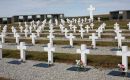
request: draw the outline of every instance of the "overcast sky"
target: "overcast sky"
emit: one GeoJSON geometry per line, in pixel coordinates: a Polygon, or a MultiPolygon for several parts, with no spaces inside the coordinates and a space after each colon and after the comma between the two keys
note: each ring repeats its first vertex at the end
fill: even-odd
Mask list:
{"type": "Polygon", "coordinates": [[[38,14],[55,13],[64,13],[66,17],[67,16],[85,16],[89,14],[88,10],[87,9],[89,6],[91,4],[96,7],[96,12],[95,10],[94,14],[102,14],[109,13],[109,11],[118,10],[127,10],[129,9],[130,11],[130,0],[0,0],[0,17],[9,17],[15,15],[23,15],[34,14],[38,14]]]}

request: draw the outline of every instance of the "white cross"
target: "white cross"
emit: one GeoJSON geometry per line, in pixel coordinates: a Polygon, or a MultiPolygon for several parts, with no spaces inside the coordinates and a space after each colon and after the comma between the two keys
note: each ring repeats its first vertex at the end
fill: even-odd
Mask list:
{"type": "Polygon", "coordinates": [[[12,33],[14,29],[14,26],[11,27],[12,33]]]}
{"type": "Polygon", "coordinates": [[[81,53],[81,61],[82,61],[84,66],[88,65],[87,64],[87,59],[86,54],[89,54],[90,53],[89,49],[87,49],[85,44],[81,44],[81,48],[79,50],[78,48],[76,52],[79,53],[81,53]]]}
{"type": "Polygon", "coordinates": [[[93,48],[96,48],[96,39],[98,39],[98,37],[94,34],[96,33],[92,33],[92,36],[89,36],[89,39],[92,39],[92,44],[93,48]]]}
{"type": "Polygon", "coordinates": [[[114,24],[114,28],[119,27],[119,24],[117,22],[114,24]]]}
{"type": "Polygon", "coordinates": [[[21,26],[21,22],[19,22],[19,26],[21,26]]]}
{"type": "Polygon", "coordinates": [[[17,30],[14,28],[13,33],[15,37],[17,30]]]}
{"type": "Polygon", "coordinates": [[[86,27],[86,32],[89,33],[89,27],[90,29],[89,25],[86,25],[85,29],[86,27]]]}
{"type": "Polygon", "coordinates": [[[53,64],[53,53],[55,50],[55,49],[50,42],[49,44],[48,42],[48,47],[44,47],[44,51],[47,51],[48,53],[48,62],[49,64],[53,64]]]}
{"type": "Polygon", "coordinates": [[[83,38],[84,34],[82,34],[86,31],[82,28],[79,30],[81,38],[83,38]]]}
{"type": "Polygon", "coordinates": [[[64,32],[64,26],[61,24],[59,25],[62,33],[64,32]]]}
{"type": "Polygon", "coordinates": [[[122,40],[126,39],[124,38],[126,37],[122,37],[122,35],[120,33],[114,38],[118,40],[118,48],[121,48],[122,46],[122,40]]]}
{"type": "Polygon", "coordinates": [[[72,28],[73,28],[73,32],[76,33],[76,28],[77,28],[75,24],[72,28]]]}
{"type": "Polygon", "coordinates": [[[20,57],[21,59],[19,60],[25,62],[26,58],[25,50],[27,49],[25,45],[25,42],[20,42],[20,45],[16,47],[18,48],[16,49],[20,49],[20,57]]]}
{"type": "Polygon", "coordinates": [[[67,28],[66,27],[64,31],[65,33],[65,37],[69,36],[66,34],[69,32],[67,28]]]}
{"type": "Polygon", "coordinates": [[[101,22],[101,19],[102,18],[98,17],[98,22],[101,22]]]}
{"type": "Polygon", "coordinates": [[[49,44],[50,42],[53,46],[53,39],[56,37],[52,34],[54,33],[49,33],[49,36],[46,37],[49,38],[49,44]]]}
{"type": "Polygon", "coordinates": [[[69,25],[70,29],[71,31],[73,26],[72,24],[71,24],[69,25]]]}
{"type": "Polygon", "coordinates": [[[90,13],[90,18],[93,22],[93,12],[95,9],[91,4],[88,9],[90,13]]]}
{"type": "Polygon", "coordinates": [[[50,28],[49,32],[52,33],[54,32],[53,27],[53,26],[48,27],[50,28]]]}
{"type": "Polygon", "coordinates": [[[95,31],[98,33],[98,38],[101,38],[101,34],[103,31],[101,27],[99,27],[98,30],[95,31]]]}
{"type": "Polygon", "coordinates": [[[19,38],[20,36],[17,32],[14,37],[16,38],[16,43],[19,44],[19,38]]]}
{"type": "Polygon", "coordinates": [[[2,32],[0,36],[3,44],[4,42],[5,44],[5,34],[3,33],[2,32]]]}
{"type": "Polygon", "coordinates": [[[76,37],[72,35],[74,34],[70,33],[70,35],[65,38],[68,38],[70,42],[70,46],[73,47],[73,39],[76,37]]]}
{"type": "Polygon", "coordinates": [[[29,30],[31,34],[32,32],[32,26],[29,26],[29,30]]]}
{"type": "Polygon", "coordinates": [[[41,28],[40,30],[39,28],[35,31],[37,32],[37,36],[40,37],[41,28]]]}
{"type": "Polygon", "coordinates": [[[55,20],[55,24],[57,27],[58,23],[58,20],[56,18],[55,20]]]}
{"type": "Polygon", "coordinates": [[[118,28],[114,28],[116,29],[114,30],[116,34],[117,35],[121,32],[123,31],[119,29],[119,26],[118,28]]]}
{"type": "Polygon", "coordinates": [[[32,44],[35,45],[35,40],[37,36],[36,37],[35,33],[33,33],[29,36],[32,38],[32,44]]]}
{"type": "Polygon", "coordinates": [[[93,31],[94,23],[91,23],[90,26],[93,31]]]}
{"type": "Polygon", "coordinates": [[[83,24],[82,23],[79,24],[80,28],[80,30],[83,26],[83,24]]]}
{"type": "Polygon", "coordinates": [[[2,44],[0,40],[0,59],[2,59],[2,44]]]}
{"type": "Polygon", "coordinates": [[[116,55],[121,56],[122,56],[122,64],[124,65],[125,69],[124,73],[125,72],[128,72],[128,56],[130,56],[130,51],[128,51],[128,47],[126,46],[122,46],[122,51],[117,51],[116,55]]]}
{"type": "Polygon", "coordinates": [[[130,22],[127,24],[129,29],[130,31],[130,22]]]}
{"type": "Polygon", "coordinates": [[[21,34],[23,31],[23,27],[21,26],[19,27],[21,34]]]}
{"type": "Polygon", "coordinates": [[[25,33],[25,37],[28,37],[28,31],[29,31],[26,27],[24,31],[25,33]]]}

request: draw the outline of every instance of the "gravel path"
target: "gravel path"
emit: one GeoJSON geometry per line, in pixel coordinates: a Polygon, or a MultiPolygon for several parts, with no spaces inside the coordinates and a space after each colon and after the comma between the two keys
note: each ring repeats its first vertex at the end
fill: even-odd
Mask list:
{"type": "Polygon", "coordinates": [[[33,65],[42,64],[40,63],[45,64],[46,62],[35,61],[27,60],[26,63],[18,64],[20,65],[14,64],[8,63],[8,62],[16,60],[17,59],[9,59],[5,58],[1,60],[0,61],[0,75],[1,77],[5,77],[10,78],[16,80],[130,80],[130,78],[126,77],[116,76],[110,75],[110,72],[115,71],[117,71],[117,69],[104,69],[100,70],[102,69],[97,69],[93,67],[89,66],[87,67],[88,71],[84,71],[82,72],[67,70],[73,66],[74,68],[74,65],[70,64],[59,63],[55,63],[54,66],[48,68],[35,66],[33,65]]]}

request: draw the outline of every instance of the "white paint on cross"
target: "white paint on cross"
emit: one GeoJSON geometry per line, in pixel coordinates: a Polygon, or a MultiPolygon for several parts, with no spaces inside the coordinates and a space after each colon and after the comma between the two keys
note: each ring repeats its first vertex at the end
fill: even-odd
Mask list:
{"type": "Polygon", "coordinates": [[[34,34],[36,33],[32,33],[30,36],[32,39],[32,44],[35,45],[35,39],[38,37],[34,34]]]}
{"type": "Polygon", "coordinates": [[[70,46],[73,47],[73,39],[76,37],[72,35],[74,34],[70,33],[70,35],[65,38],[68,38],[70,42],[70,46]]]}
{"type": "Polygon", "coordinates": [[[19,44],[19,38],[20,36],[17,32],[14,37],[16,38],[16,43],[19,44]]]}
{"type": "Polygon", "coordinates": [[[90,29],[89,25],[86,25],[85,29],[86,27],[86,32],[89,33],[89,29],[90,29]]]}
{"type": "Polygon", "coordinates": [[[29,31],[26,27],[24,31],[25,33],[25,37],[28,37],[28,33],[29,31]]]}
{"type": "Polygon", "coordinates": [[[94,23],[91,23],[90,26],[93,31],[94,23]]]}
{"type": "Polygon", "coordinates": [[[21,34],[23,31],[23,27],[21,26],[19,27],[21,34]]]}
{"type": "Polygon", "coordinates": [[[65,37],[69,36],[67,34],[69,31],[66,27],[64,31],[65,33],[65,37]]]}
{"type": "Polygon", "coordinates": [[[48,64],[53,64],[53,53],[55,50],[56,49],[52,46],[51,42],[50,44],[49,42],[47,47],[44,47],[44,51],[47,51],[48,53],[48,64]]]}
{"type": "Polygon", "coordinates": [[[118,51],[117,50],[116,55],[121,56],[122,56],[122,64],[123,64],[125,68],[124,72],[128,72],[128,56],[130,56],[130,51],[128,51],[128,47],[126,46],[122,46],[122,51],[118,51]]]}
{"type": "Polygon", "coordinates": [[[49,36],[46,37],[49,38],[49,43],[53,45],[53,39],[56,37],[52,34],[54,33],[49,33],[49,36]]]}
{"type": "Polygon", "coordinates": [[[25,46],[25,42],[20,42],[20,45],[17,46],[17,49],[20,49],[20,61],[25,62],[26,58],[26,55],[25,50],[28,48],[25,46]]]}
{"type": "Polygon", "coordinates": [[[93,11],[95,11],[95,9],[91,4],[88,9],[90,13],[89,12],[90,18],[92,21],[93,23],[93,11]]]}
{"type": "Polygon", "coordinates": [[[76,28],[77,28],[75,24],[72,28],[73,28],[73,32],[76,33],[76,28]]]}
{"type": "Polygon", "coordinates": [[[84,34],[82,34],[86,31],[82,28],[79,30],[81,38],[85,37],[84,36],[84,34]]]}
{"type": "Polygon", "coordinates": [[[87,66],[87,58],[86,54],[89,54],[90,53],[89,49],[87,49],[85,44],[81,44],[81,48],[79,50],[78,48],[76,52],[79,53],[81,53],[81,61],[82,61],[84,66],[87,66]]]}
{"type": "Polygon", "coordinates": [[[122,46],[122,40],[126,39],[124,38],[126,37],[122,37],[121,33],[120,33],[114,38],[118,40],[118,48],[121,48],[122,46]]]}
{"type": "Polygon", "coordinates": [[[101,38],[101,34],[103,31],[101,27],[99,27],[98,30],[95,31],[98,33],[98,38],[101,38]]]}
{"type": "Polygon", "coordinates": [[[89,36],[89,39],[92,39],[92,47],[95,48],[96,48],[96,39],[98,39],[98,38],[95,33],[92,33],[92,36],[89,36]]]}

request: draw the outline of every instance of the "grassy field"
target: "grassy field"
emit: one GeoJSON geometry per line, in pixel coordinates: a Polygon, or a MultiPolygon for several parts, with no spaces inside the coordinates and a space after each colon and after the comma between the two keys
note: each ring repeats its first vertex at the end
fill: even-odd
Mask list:
{"type": "MultiPolygon", "coordinates": [[[[103,56],[99,55],[88,55],[88,60],[87,58],[88,64],[88,65],[95,66],[93,67],[100,68],[116,68],[118,63],[122,62],[121,61],[121,57],[119,56],[115,56],[101,55],[103,56]]],[[[80,59],[80,54],[74,54],[58,53],[54,53],[54,62],[64,63],[71,64],[75,64],[75,60],[78,59],[80,59]]],[[[26,56],[27,60],[34,60],[43,61],[47,61],[47,53],[45,52],[40,52],[29,51],[25,52],[28,54],[26,56]]],[[[20,55],[19,56],[19,51],[15,50],[3,50],[3,57],[6,58],[14,58],[19,59],[20,55]]],[[[130,66],[130,57],[129,59],[129,68],[130,66]]]]}

